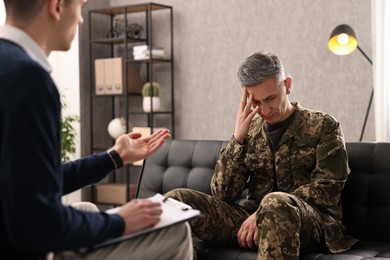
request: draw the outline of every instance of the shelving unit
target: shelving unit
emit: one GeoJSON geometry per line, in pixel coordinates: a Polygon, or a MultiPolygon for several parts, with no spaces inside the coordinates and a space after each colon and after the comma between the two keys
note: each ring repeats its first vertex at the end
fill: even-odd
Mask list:
{"type": "MultiPolygon", "coordinates": [[[[141,4],[122,6],[89,11],[89,52],[91,89],[90,98],[90,153],[102,152],[112,146],[115,140],[110,137],[107,131],[107,125],[114,118],[123,117],[126,121],[126,132],[131,132],[133,127],[149,127],[152,133],[156,128],[169,128],[173,139],[175,135],[174,106],[174,78],[173,23],[172,7],[155,3],[145,3],[141,4]],[[95,63],[96,59],[118,58],[122,57],[123,92],[116,94],[96,94],[96,84],[97,69],[95,63]],[[161,110],[148,112],[142,111],[142,98],[141,91],[129,92],[129,84],[136,82],[129,74],[129,69],[137,70],[141,79],[141,86],[147,82],[158,82],[161,87],[161,110]],[[138,45],[147,45],[151,49],[157,47],[165,49],[166,57],[157,59],[152,56],[139,60],[135,60],[132,55],[132,48],[138,45]],[[138,38],[131,37],[129,26],[133,24],[141,25],[142,30],[138,38]],[[122,22],[120,27],[118,21],[122,22]]],[[[131,199],[135,191],[137,180],[131,181],[131,176],[140,171],[140,166],[130,165],[109,174],[108,178],[91,187],[91,201],[98,204],[121,204],[131,199]],[[100,193],[103,189],[110,194],[110,198],[105,200],[100,193]],[[118,201],[114,200],[117,192],[118,201]]]]}

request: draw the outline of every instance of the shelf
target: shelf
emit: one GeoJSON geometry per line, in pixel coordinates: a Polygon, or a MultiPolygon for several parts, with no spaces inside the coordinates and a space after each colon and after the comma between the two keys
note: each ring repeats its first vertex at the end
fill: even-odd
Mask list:
{"type": "MultiPolygon", "coordinates": [[[[151,114],[151,112],[135,111],[131,111],[133,112],[128,112],[129,116],[131,114],[142,114],[146,115],[151,114]]],[[[173,112],[169,111],[154,111],[153,114],[170,114],[173,112]]]]}
{"type": "Polygon", "coordinates": [[[93,40],[92,43],[97,44],[124,44],[125,42],[134,44],[137,43],[142,43],[147,42],[147,40],[143,38],[142,39],[126,38],[122,37],[119,37],[115,38],[104,38],[93,40]]]}
{"type": "Polygon", "coordinates": [[[91,11],[94,13],[109,15],[115,15],[127,13],[132,13],[150,11],[167,9],[171,9],[172,7],[164,5],[152,3],[148,3],[144,4],[139,4],[135,5],[121,6],[110,8],[100,9],[91,11]]]}
{"type": "Polygon", "coordinates": [[[137,186],[136,184],[129,184],[128,189],[126,188],[126,184],[118,183],[103,183],[99,184],[96,184],[95,188],[96,190],[96,202],[100,204],[121,205],[127,202],[127,198],[131,199],[135,197],[137,186]],[[128,193],[130,194],[126,194],[126,191],[130,192],[128,193]]]}
{"type": "Polygon", "coordinates": [[[104,97],[102,98],[112,97],[133,96],[140,96],[143,94],[139,93],[129,93],[125,94],[127,93],[115,94],[99,94],[93,93],[93,97],[104,97]]]}
{"type": "Polygon", "coordinates": [[[152,59],[141,59],[137,60],[131,59],[127,60],[128,63],[150,63],[148,62],[157,63],[169,63],[173,61],[170,59],[160,59],[154,58],[152,59]]]}
{"type": "MultiPolygon", "coordinates": [[[[89,30],[90,96],[90,107],[89,112],[90,126],[90,153],[97,153],[106,151],[109,147],[102,147],[115,141],[106,133],[107,122],[114,118],[121,116],[125,118],[127,132],[136,127],[143,127],[148,128],[148,132],[143,135],[149,135],[150,130],[154,131],[158,128],[169,128],[174,139],[175,122],[174,111],[174,72],[173,27],[173,8],[169,6],[153,3],[142,3],[140,4],[130,5],[99,9],[89,11],[89,30]],[[146,82],[161,81],[164,93],[162,102],[164,110],[148,112],[143,112],[142,87],[146,82]],[[132,54],[133,46],[142,45],[154,46],[154,43],[161,43],[161,48],[167,51],[166,55],[153,55],[149,58],[135,60],[132,54]],[[129,25],[138,22],[143,26],[143,33],[135,35],[130,33],[129,25]],[[164,35],[166,40],[153,39],[155,30],[164,35]],[[158,11],[159,15],[154,15],[154,11],[158,11]],[[117,23],[121,18],[121,24],[117,23]],[[140,37],[136,39],[132,36],[140,37]]],[[[136,187],[134,174],[140,174],[142,165],[139,161],[128,165],[119,170],[114,170],[104,179],[99,183],[93,184],[90,191],[92,202],[104,205],[120,205],[135,196],[136,187]]]]}

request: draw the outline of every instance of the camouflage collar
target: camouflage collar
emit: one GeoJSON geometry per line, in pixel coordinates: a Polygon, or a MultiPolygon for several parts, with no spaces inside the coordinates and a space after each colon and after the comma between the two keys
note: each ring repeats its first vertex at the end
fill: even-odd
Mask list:
{"type": "Polygon", "coordinates": [[[280,145],[287,142],[292,139],[294,139],[298,144],[301,143],[307,143],[308,141],[306,136],[304,133],[304,129],[308,128],[307,127],[305,119],[305,116],[307,109],[305,109],[297,102],[292,102],[292,103],[296,108],[296,110],[294,114],[294,117],[290,125],[287,129],[283,136],[281,138],[279,142],[279,146],[280,145]]]}
{"type": "MultiPolygon", "coordinates": [[[[297,143],[303,145],[308,143],[309,141],[305,133],[305,129],[308,127],[305,119],[308,109],[303,108],[298,102],[292,102],[291,104],[296,107],[296,111],[294,113],[294,117],[291,123],[282,136],[279,142],[278,147],[282,144],[290,142],[293,138],[297,143]]],[[[259,117],[253,121],[250,130],[248,134],[249,139],[253,139],[257,140],[259,139],[268,140],[265,132],[263,129],[263,124],[266,122],[260,117],[259,117]]]]}

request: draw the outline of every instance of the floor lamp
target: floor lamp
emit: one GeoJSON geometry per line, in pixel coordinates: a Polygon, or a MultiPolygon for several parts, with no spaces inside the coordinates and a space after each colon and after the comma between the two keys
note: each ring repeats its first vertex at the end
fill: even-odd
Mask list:
{"type": "MultiPolygon", "coordinates": [[[[358,45],[355,33],[353,29],[349,25],[345,24],[341,24],[336,27],[332,32],[330,37],[328,41],[328,47],[331,52],[337,55],[347,55],[358,49],[361,53],[371,65],[373,65],[372,61],[366,54],[358,45]]],[[[362,141],[367,121],[372,101],[374,93],[374,88],[372,88],[371,94],[368,105],[359,141],[362,141]]]]}

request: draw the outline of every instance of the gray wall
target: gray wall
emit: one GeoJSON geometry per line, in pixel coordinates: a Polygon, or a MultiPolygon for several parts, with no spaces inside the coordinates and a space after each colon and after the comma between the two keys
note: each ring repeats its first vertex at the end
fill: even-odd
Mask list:
{"type": "MultiPolygon", "coordinates": [[[[372,86],[372,67],[358,51],[346,56],[337,56],[329,52],[326,44],[333,27],[345,22],[354,28],[361,48],[372,58],[371,29],[371,0],[365,0],[224,0],[160,0],[156,2],[173,6],[174,24],[176,139],[229,139],[233,132],[236,112],[240,99],[241,91],[236,78],[236,72],[239,65],[247,56],[259,50],[271,51],[279,55],[284,63],[287,74],[293,77],[293,87],[290,101],[299,101],[305,107],[328,112],[341,122],[347,141],[358,141],[360,134],[372,86]]],[[[88,144],[88,103],[89,87],[87,11],[85,9],[86,25],[80,29],[81,76],[81,104],[83,152],[88,144]]],[[[87,8],[93,8],[141,3],[146,1],[132,0],[120,0],[102,1],[88,1],[87,8]]],[[[371,111],[363,140],[375,140],[374,117],[374,106],[371,111]]]]}

